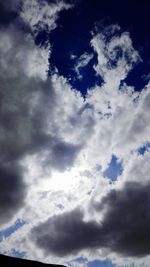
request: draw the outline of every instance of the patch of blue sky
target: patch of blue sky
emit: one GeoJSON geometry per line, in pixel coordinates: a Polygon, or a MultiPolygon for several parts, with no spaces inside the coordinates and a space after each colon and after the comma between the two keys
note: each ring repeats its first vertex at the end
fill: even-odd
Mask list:
{"type": "Polygon", "coordinates": [[[80,257],[78,258],[77,258],[69,262],[66,263],[70,266],[75,263],[80,265],[81,264],[82,264],[88,267],[117,267],[116,265],[111,262],[112,261],[108,259],[104,260],[100,260],[88,261],[86,258],[80,257]]]}
{"type": "Polygon", "coordinates": [[[5,238],[9,236],[20,228],[25,224],[25,221],[20,219],[17,219],[14,224],[9,227],[5,229],[0,231],[0,239],[5,238]]]}
{"type": "Polygon", "coordinates": [[[149,150],[150,150],[150,143],[149,142],[147,143],[143,146],[138,149],[138,153],[141,155],[144,155],[145,152],[149,150]]]}
{"type": "Polygon", "coordinates": [[[148,64],[145,64],[145,63],[141,61],[142,62],[138,62],[138,64],[130,71],[128,75],[124,81],[127,85],[132,86],[133,86],[135,91],[142,91],[145,86],[146,86],[147,82],[143,77],[143,69],[144,71],[145,72],[147,71],[147,66],[143,66],[148,64]],[[144,68],[146,69],[144,70],[143,67],[144,68]]]}
{"type": "Polygon", "coordinates": [[[105,260],[96,260],[89,262],[87,266],[90,267],[116,267],[116,265],[111,262],[111,261],[107,259],[105,260]]]}
{"type": "Polygon", "coordinates": [[[110,179],[112,181],[116,181],[118,176],[121,175],[121,174],[123,170],[123,168],[121,162],[119,162],[117,157],[114,155],[112,155],[112,157],[108,167],[103,173],[104,177],[106,177],[110,179]]]}

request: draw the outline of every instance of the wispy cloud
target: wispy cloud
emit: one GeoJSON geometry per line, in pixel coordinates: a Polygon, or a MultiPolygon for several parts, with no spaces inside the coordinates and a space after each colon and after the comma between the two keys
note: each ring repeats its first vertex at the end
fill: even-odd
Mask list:
{"type": "Polygon", "coordinates": [[[93,57],[93,55],[91,54],[89,54],[85,52],[85,53],[80,56],[76,63],[74,68],[77,75],[77,76],[78,79],[82,79],[83,77],[81,73],[80,73],[82,69],[86,67],[89,63],[93,57]]]}

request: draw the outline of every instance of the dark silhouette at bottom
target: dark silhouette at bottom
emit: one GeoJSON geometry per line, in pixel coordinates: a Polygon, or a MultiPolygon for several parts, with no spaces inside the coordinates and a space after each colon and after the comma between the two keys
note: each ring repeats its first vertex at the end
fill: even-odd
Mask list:
{"type": "Polygon", "coordinates": [[[3,267],[7,266],[14,267],[66,267],[62,265],[46,264],[39,262],[33,261],[17,258],[7,256],[3,255],[0,255],[0,266],[3,267]]]}

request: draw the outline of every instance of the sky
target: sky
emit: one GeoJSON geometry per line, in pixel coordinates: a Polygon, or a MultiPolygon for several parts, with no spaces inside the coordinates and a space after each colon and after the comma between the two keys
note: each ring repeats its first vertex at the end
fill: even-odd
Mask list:
{"type": "Polygon", "coordinates": [[[58,263],[71,267],[148,267],[150,259],[150,109],[150,59],[149,55],[150,41],[149,35],[150,23],[149,19],[150,7],[150,2],[145,0],[137,1],[60,0],[0,0],[0,253],[12,256],[50,263],[58,263]]]}

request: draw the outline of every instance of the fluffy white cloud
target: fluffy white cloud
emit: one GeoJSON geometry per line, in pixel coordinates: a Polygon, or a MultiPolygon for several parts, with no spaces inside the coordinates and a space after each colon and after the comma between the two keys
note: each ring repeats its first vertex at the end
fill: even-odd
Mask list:
{"type": "Polygon", "coordinates": [[[58,17],[59,12],[65,9],[66,10],[72,7],[71,6],[70,4],[67,4],[63,1],[57,1],[53,3],[49,3],[45,0],[44,1],[36,0],[24,0],[26,1],[22,1],[22,10],[20,14],[20,17],[29,25],[31,29],[34,33],[35,34],[40,30],[48,30],[48,32],[56,28],[56,21],[58,17]]]}
{"type": "Polygon", "coordinates": [[[1,55],[0,59],[1,69],[1,79],[6,79],[6,75],[13,78],[17,78],[22,75],[26,75],[26,79],[29,78],[33,78],[45,80],[47,79],[48,63],[49,51],[49,47],[45,48],[47,49],[35,47],[34,41],[30,35],[25,35],[22,31],[18,30],[13,26],[11,26],[7,29],[1,30],[0,35],[1,39],[0,50],[1,55]]]}
{"type": "Polygon", "coordinates": [[[140,59],[138,52],[134,50],[131,39],[128,32],[125,32],[121,33],[120,28],[117,24],[112,26],[106,27],[104,33],[99,33],[91,39],[91,44],[93,48],[96,52],[97,53],[98,63],[94,68],[98,75],[102,75],[101,76],[108,85],[111,81],[111,87],[113,91],[116,87],[118,90],[118,87],[121,81],[125,79],[128,73],[133,67],[133,65],[139,61],[140,59]]]}

